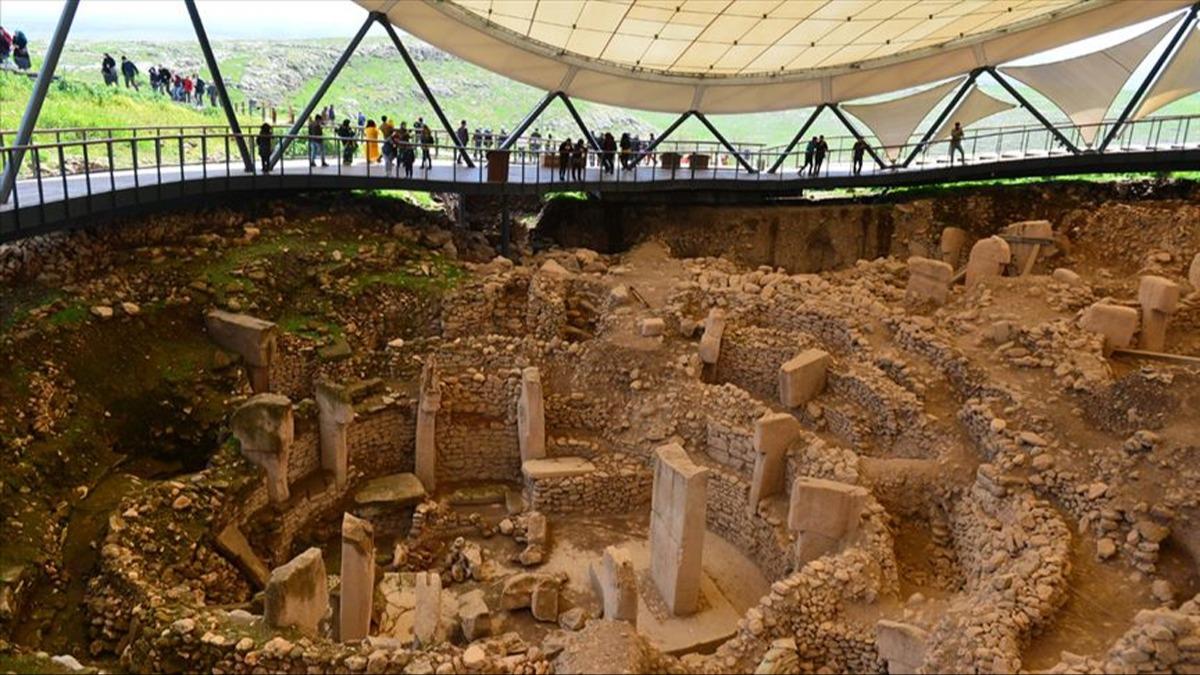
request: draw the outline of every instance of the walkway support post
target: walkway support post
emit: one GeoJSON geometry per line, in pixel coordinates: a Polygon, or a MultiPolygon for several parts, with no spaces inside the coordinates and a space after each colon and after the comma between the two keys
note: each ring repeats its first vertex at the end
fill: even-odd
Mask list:
{"type": "Polygon", "coordinates": [[[998,72],[994,66],[986,66],[985,70],[1024,108],[1033,115],[1035,119],[1054,135],[1056,139],[1074,154],[1080,154],[1080,150],[1073,144],[1039,111],[1004,77],[998,72]]]}
{"type": "Polygon", "coordinates": [[[693,116],[700,120],[701,122],[708,130],[726,149],[739,163],[747,172],[752,174],[758,171],[745,159],[737,151],[711,123],[704,114],[698,111],[693,111],[693,116]]]}
{"type": "Polygon", "coordinates": [[[931,140],[933,136],[953,112],[957,110],[962,100],[973,85],[982,69],[976,69],[971,71],[969,76],[962,86],[958,89],[949,103],[936,118],[909,155],[900,166],[906,169],[931,140]]]}
{"type": "Polygon", "coordinates": [[[1191,7],[1164,50],[1140,84],[1134,94],[1108,132],[1102,142],[1097,148],[1097,152],[1103,153],[1111,142],[1115,139],[1124,124],[1139,106],[1150,87],[1157,79],[1165,65],[1176,51],[1180,42],[1190,29],[1200,10],[1200,1],[1191,7]]]}
{"type": "Polygon", "coordinates": [[[821,112],[829,104],[821,103],[816,107],[802,126],[783,151],[779,157],[767,172],[771,174],[776,173],[786,160],[786,159],[803,137],[821,112]]]}
{"type": "Polygon", "coordinates": [[[216,60],[213,53],[208,37],[194,0],[185,0],[185,4],[208,68],[219,96],[228,123],[236,141],[239,152],[244,164],[246,173],[253,172],[254,168],[253,161],[248,148],[247,143],[239,124],[216,60]]]}
{"type": "MultiPolygon", "coordinates": [[[[866,143],[866,140],[853,124],[849,120],[836,103],[828,105],[831,110],[856,139],[866,143]]],[[[886,169],[887,165],[881,159],[871,144],[867,143],[866,150],[872,157],[880,169],[886,169]]]]}
{"type": "Polygon", "coordinates": [[[330,86],[340,73],[373,23],[377,21],[376,15],[371,13],[350,42],[301,113],[296,119],[288,134],[282,140],[268,162],[268,168],[272,168],[278,163],[296,135],[301,131],[312,113],[324,96],[330,86]]]}
{"type": "MultiPolygon", "coordinates": [[[[54,32],[49,43],[29,100],[26,105],[13,145],[18,147],[30,144],[35,127],[50,84],[53,80],[62,49],[79,5],[79,0],[66,0],[54,32]]],[[[12,191],[25,155],[24,149],[17,149],[10,152],[0,184],[0,203],[6,203],[12,191]]]]}
{"type": "Polygon", "coordinates": [[[474,168],[474,164],[470,158],[466,146],[458,137],[453,127],[443,111],[432,91],[427,84],[412,58],[388,20],[386,15],[380,12],[373,12],[371,16],[377,20],[383,27],[392,41],[418,85],[426,99],[430,104],[450,139],[468,168],[474,168]]]}

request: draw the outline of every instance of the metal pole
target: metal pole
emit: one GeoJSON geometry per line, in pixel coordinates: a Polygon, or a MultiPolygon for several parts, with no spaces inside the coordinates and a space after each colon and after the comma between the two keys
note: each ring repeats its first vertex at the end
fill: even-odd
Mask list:
{"type": "Polygon", "coordinates": [[[49,43],[31,95],[21,120],[13,145],[15,149],[11,154],[0,184],[0,203],[6,203],[15,185],[17,176],[24,158],[25,149],[21,147],[30,144],[35,126],[55,71],[68,33],[79,5],[79,0],[66,0],[57,25],[49,43]]]}
{"type": "Polygon", "coordinates": [[[560,95],[560,92],[548,92],[535,107],[520,123],[516,129],[505,139],[504,143],[499,146],[498,150],[509,150],[532,124],[542,113],[554,99],[560,95]]]}
{"type": "Polygon", "coordinates": [[[588,141],[594,151],[600,151],[599,144],[593,135],[586,126],[570,98],[565,93],[559,92],[559,96],[577,125],[581,130],[584,136],[588,141]]]}
{"type": "Polygon", "coordinates": [[[656,147],[662,142],[694,113],[694,111],[689,111],[684,113],[678,118],[659,136],[637,155],[636,162],[640,163],[645,156],[653,152],[656,147]]]}
{"type": "Polygon", "coordinates": [[[396,47],[421,90],[426,99],[430,104],[468,168],[473,168],[474,164],[470,158],[465,144],[461,142],[456,133],[414,62],[385,15],[381,12],[373,12],[370,17],[382,25],[396,47]]]}
{"type": "Polygon", "coordinates": [[[693,114],[727,150],[748,173],[756,173],[755,168],[746,161],[720,133],[700,111],[694,111],[693,114]]]}
{"type": "Polygon", "coordinates": [[[795,147],[805,134],[820,113],[828,104],[822,103],[817,106],[772,166],[767,173],[774,174],[782,165],[795,147]]]}
{"type": "Polygon", "coordinates": [[[508,258],[510,254],[510,239],[511,235],[510,228],[510,217],[507,192],[503,192],[501,196],[502,219],[501,224],[501,256],[508,258]]]}
{"type": "MultiPolygon", "coordinates": [[[[865,144],[866,140],[840,109],[837,104],[829,104],[829,107],[832,111],[857,140],[862,140],[865,144]]],[[[885,169],[887,166],[878,155],[873,147],[868,143],[866,146],[866,150],[872,157],[880,169],[885,169]]]]}
{"type": "Polygon", "coordinates": [[[970,90],[982,69],[974,69],[970,74],[966,81],[956,92],[953,98],[938,116],[902,164],[902,168],[907,168],[951,114],[956,111],[966,94],[970,90]]]}
{"type": "Polygon", "coordinates": [[[283,141],[269,159],[267,167],[269,169],[279,162],[284,152],[301,130],[308,119],[331,85],[350,58],[376,18],[372,13],[367,19],[345,49],[333,67],[296,120],[283,141]]]}
{"type": "Polygon", "coordinates": [[[1177,52],[1176,48],[1187,33],[1200,10],[1200,2],[1192,6],[1168,44],[1121,113],[1098,148],[1097,152],[1104,152],[1110,143],[1114,140],[1121,128],[1139,105],[1151,85],[1155,82],[1166,63],[1177,52]]]}
{"type": "Polygon", "coordinates": [[[221,75],[204,27],[194,0],[184,0],[199,43],[215,86],[230,128],[233,133],[247,172],[253,172],[254,166],[247,145],[221,75]]]}
{"type": "Polygon", "coordinates": [[[1012,96],[1048,130],[1055,136],[1057,140],[1074,154],[1080,154],[1079,149],[1073,144],[1043,115],[1022,95],[992,66],[986,66],[985,70],[1012,96]]]}

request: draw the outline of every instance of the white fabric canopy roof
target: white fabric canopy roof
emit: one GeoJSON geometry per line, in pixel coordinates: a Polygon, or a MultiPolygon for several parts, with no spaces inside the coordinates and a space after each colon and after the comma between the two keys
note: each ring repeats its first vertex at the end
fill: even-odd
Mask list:
{"type": "Polygon", "coordinates": [[[1016,103],[1010,103],[994,97],[984,92],[974,84],[971,90],[951,115],[946,118],[933,136],[931,140],[936,141],[948,138],[955,123],[959,123],[965,128],[970,125],[993,115],[1016,107],[1016,103]]]}
{"type": "Polygon", "coordinates": [[[736,113],[787,109],[872,96],[957,76],[979,66],[998,64],[1171,12],[1192,0],[448,0],[355,0],[365,8],[385,13],[391,23],[427,42],[492,71],[544,90],[560,90],[574,97],[631,108],[677,112],[736,113]]]}
{"type": "Polygon", "coordinates": [[[923,121],[930,111],[952,91],[961,85],[963,78],[957,78],[940,85],[900,98],[874,103],[840,105],[841,109],[851,114],[868,126],[882,144],[888,157],[894,161],[902,150],[900,146],[907,142],[919,124],[923,121]]]}
{"type": "Polygon", "coordinates": [[[1132,118],[1141,119],[1179,99],[1200,91],[1200,35],[1200,29],[1191,29],[1185,38],[1185,42],[1176,52],[1168,65],[1154,84],[1132,118]]]}
{"type": "Polygon", "coordinates": [[[1012,76],[1032,87],[1052,101],[1078,126],[1082,138],[1089,146],[1093,143],[1099,130],[1097,124],[1103,120],[1110,106],[1131,74],[1150,52],[1178,22],[1168,21],[1136,37],[1106,49],[1067,60],[1031,66],[1005,68],[1004,73],[1012,76]]]}

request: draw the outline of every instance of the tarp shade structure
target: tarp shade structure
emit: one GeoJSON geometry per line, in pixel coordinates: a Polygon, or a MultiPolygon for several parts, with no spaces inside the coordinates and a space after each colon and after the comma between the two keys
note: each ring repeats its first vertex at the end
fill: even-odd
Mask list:
{"type": "Polygon", "coordinates": [[[957,78],[937,86],[903,97],[875,103],[853,104],[845,104],[841,106],[842,110],[852,115],[869,128],[883,145],[885,153],[893,162],[899,157],[904,145],[935,106],[951,92],[962,84],[964,78],[957,78]]]}
{"type": "Polygon", "coordinates": [[[1087,145],[1093,145],[1100,129],[1099,124],[1131,74],[1177,23],[1173,21],[1166,22],[1136,37],[1106,49],[1066,60],[1030,66],[1003,68],[1004,74],[1012,76],[1038,91],[1060,108],[1079,129],[1081,137],[1087,145]]]}
{"type": "Polygon", "coordinates": [[[1200,28],[1194,28],[1188,32],[1183,45],[1176,51],[1167,67],[1154,84],[1132,118],[1141,119],[1166,106],[1193,93],[1200,91],[1200,28]]]}
{"type": "Polygon", "coordinates": [[[1190,0],[553,0],[355,0],[362,7],[383,12],[394,25],[465,60],[544,91],[561,91],[572,98],[643,110],[721,114],[793,109],[870,97],[959,76],[985,65],[996,65],[1166,14],[1191,4],[1190,0]]]}
{"type": "Polygon", "coordinates": [[[978,121],[982,120],[995,114],[1015,108],[1017,104],[1004,101],[982,91],[977,85],[973,85],[971,90],[957,108],[942,124],[932,138],[933,141],[943,140],[949,137],[955,123],[961,123],[964,128],[978,121]]]}

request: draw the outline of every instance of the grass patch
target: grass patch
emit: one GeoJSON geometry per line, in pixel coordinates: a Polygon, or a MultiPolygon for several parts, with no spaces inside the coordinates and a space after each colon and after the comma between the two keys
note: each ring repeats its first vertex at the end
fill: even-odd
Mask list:
{"type": "Polygon", "coordinates": [[[59,326],[72,326],[82,324],[88,317],[90,310],[81,303],[74,303],[69,306],[56,312],[49,317],[49,321],[52,325],[59,326]]]}
{"type": "Polygon", "coordinates": [[[277,323],[283,331],[311,340],[321,340],[327,337],[340,338],[344,336],[344,329],[339,325],[308,314],[292,313],[282,317],[277,323]]]}
{"type": "Polygon", "coordinates": [[[422,191],[400,190],[384,189],[380,190],[357,190],[353,193],[357,195],[387,199],[399,200],[427,211],[440,212],[442,208],[440,202],[434,200],[430,193],[422,191]]]}
{"type": "Polygon", "coordinates": [[[353,279],[351,285],[354,292],[359,293],[374,285],[384,285],[424,293],[440,293],[455,287],[466,274],[461,266],[439,255],[434,257],[426,263],[411,262],[405,269],[382,272],[374,272],[358,276],[353,279]],[[420,267],[421,263],[429,265],[429,274],[424,274],[420,267]]]}
{"type": "Polygon", "coordinates": [[[547,203],[553,201],[559,200],[582,201],[587,201],[588,197],[587,193],[579,191],[565,191],[561,192],[547,192],[543,198],[543,202],[547,203]]]}

